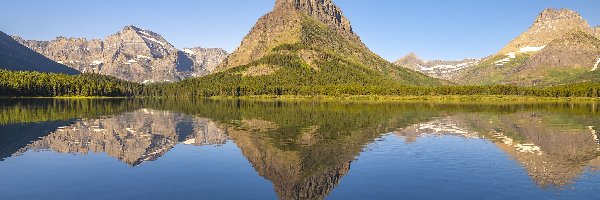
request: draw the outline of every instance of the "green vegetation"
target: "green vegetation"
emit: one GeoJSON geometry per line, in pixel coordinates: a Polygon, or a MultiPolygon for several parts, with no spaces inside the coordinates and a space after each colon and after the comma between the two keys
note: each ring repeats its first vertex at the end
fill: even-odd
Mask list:
{"type": "MultiPolygon", "coordinates": [[[[305,64],[295,55],[287,53],[281,53],[266,57],[248,65],[213,74],[205,77],[185,80],[175,83],[169,83],[145,85],[123,81],[106,76],[87,74],[72,76],[61,74],[53,74],[34,72],[16,72],[0,70],[0,96],[15,97],[83,97],[95,96],[116,97],[206,97],[278,96],[329,96],[333,97],[366,96],[376,97],[381,96],[395,96],[410,97],[418,100],[420,97],[444,99],[449,96],[523,96],[557,98],[572,97],[600,98],[600,82],[587,82],[542,88],[505,85],[483,86],[459,86],[455,85],[439,86],[411,86],[403,85],[376,73],[372,70],[351,64],[339,58],[323,54],[328,59],[319,65],[319,70],[305,64]],[[244,76],[242,72],[252,66],[266,65],[275,64],[281,67],[268,76],[244,76]]],[[[297,46],[292,45],[287,47],[278,47],[292,53],[297,46]]]]}
{"type": "Polygon", "coordinates": [[[128,99],[18,99],[4,98],[0,100],[0,125],[16,123],[26,123],[50,121],[64,121],[81,118],[90,118],[136,110],[142,107],[138,100],[128,99]]]}
{"type": "MultiPolygon", "coordinates": [[[[362,66],[369,69],[375,70],[387,78],[390,78],[401,84],[408,85],[418,85],[422,86],[427,85],[431,86],[436,85],[442,85],[444,81],[432,78],[427,76],[390,63],[372,52],[362,43],[358,37],[341,34],[319,21],[309,16],[304,16],[302,23],[301,43],[306,46],[310,46],[314,50],[324,52],[330,55],[334,55],[348,63],[351,63],[355,66],[362,66]]],[[[303,56],[304,60],[318,60],[322,58],[312,58],[303,56]]],[[[319,63],[313,63],[318,65],[319,63]]]]}
{"type": "Polygon", "coordinates": [[[93,74],[71,75],[51,73],[46,73],[26,71],[14,71],[0,70],[0,96],[19,96],[42,97],[75,96],[87,97],[92,96],[117,97],[129,97],[142,94],[142,85],[140,84],[124,81],[108,76],[93,74]]]}
{"type": "MultiPolygon", "coordinates": [[[[154,92],[158,96],[181,97],[201,97],[224,96],[236,97],[245,96],[311,96],[324,96],[345,97],[350,95],[359,96],[407,96],[417,97],[456,96],[493,96],[497,95],[508,96],[524,96],[558,98],[571,97],[589,97],[593,98],[600,97],[600,83],[595,83],[589,82],[542,88],[505,85],[483,86],[438,86],[434,87],[420,86],[405,86],[393,83],[388,86],[365,86],[353,84],[343,85],[315,85],[317,86],[287,84],[284,81],[279,84],[266,84],[260,80],[233,82],[228,82],[224,83],[218,80],[212,79],[197,79],[193,80],[189,80],[174,84],[166,84],[147,90],[154,92]]],[[[223,78],[236,81],[241,80],[227,76],[223,76],[223,78]]]]}
{"type": "Polygon", "coordinates": [[[398,85],[395,81],[374,70],[344,59],[332,54],[298,44],[291,44],[275,47],[273,53],[249,64],[238,67],[197,79],[189,79],[173,84],[154,85],[155,88],[160,88],[155,95],[166,96],[238,96],[268,94],[281,95],[287,94],[292,95],[315,95],[319,94],[332,95],[351,93],[368,93],[366,86],[374,86],[385,87],[391,85],[398,85]],[[271,66],[266,74],[258,75],[246,75],[248,70],[271,66]],[[300,57],[306,54],[317,57],[313,63],[308,63],[300,57]]]}
{"type": "Polygon", "coordinates": [[[522,65],[525,61],[531,57],[531,54],[527,53],[518,53],[515,58],[501,65],[494,62],[504,59],[508,57],[507,55],[496,55],[485,59],[480,63],[472,67],[461,73],[460,78],[455,79],[461,82],[461,84],[484,85],[492,85],[515,81],[514,78],[515,69],[522,65]]]}

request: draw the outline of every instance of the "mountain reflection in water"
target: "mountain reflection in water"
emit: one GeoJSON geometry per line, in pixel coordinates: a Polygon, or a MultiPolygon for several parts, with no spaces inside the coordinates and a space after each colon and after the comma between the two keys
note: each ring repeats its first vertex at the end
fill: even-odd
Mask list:
{"type": "Polygon", "coordinates": [[[40,103],[59,107],[54,111],[45,109],[40,116],[39,106],[30,106],[31,102],[4,103],[1,130],[17,125],[24,128],[22,134],[4,133],[0,135],[4,141],[27,141],[34,133],[38,138],[19,147],[3,142],[1,152],[8,157],[15,159],[27,152],[51,151],[57,153],[86,155],[90,153],[104,153],[132,167],[147,165],[163,157],[177,145],[220,146],[230,141],[234,143],[257,173],[272,183],[277,196],[281,199],[324,199],[338,186],[344,176],[350,173],[352,164],[369,145],[388,133],[392,133],[404,139],[408,146],[423,137],[463,137],[468,139],[489,141],[517,162],[540,188],[559,188],[571,184],[589,170],[597,170],[600,166],[600,148],[597,129],[600,121],[595,104],[492,104],[486,105],[418,103],[361,103],[250,101],[215,101],[123,100],[128,102],[101,103],[107,112],[93,112],[80,116],[58,116],[65,109],[76,110],[68,113],[81,113],[98,104],[90,101],[83,106],[64,108],[65,105],[83,104],[80,102],[53,102],[40,103]],[[55,127],[48,131],[32,129],[28,134],[28,128],[51,122],[55,127]],[[21,121],[8,116],[17,109],[22,116],[21,121]]]}

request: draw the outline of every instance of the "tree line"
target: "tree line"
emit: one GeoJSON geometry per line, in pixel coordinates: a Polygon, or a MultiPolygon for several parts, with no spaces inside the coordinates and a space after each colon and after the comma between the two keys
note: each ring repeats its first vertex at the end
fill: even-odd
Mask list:
{"type": "MultiPolygon", "coordinates": [[[[362,84],[354,80],[348,81],[339,81],[334,84],[327,84],[328,81],[314,81],[319,77],[302,76],[305,78],[294,78],[282,76],[244,77],[238,73],[219,73],[205,77],[184,80],[176,83],[166,83],[146,85],[124,81],[108,76],[93,74],[70,75],[34,72],[0,70],[0,96],[11,97],[28,97],[91,96],[116,97],[185,97],[240,96],[263,95],[301,95],[305,96],[322,95],[334,96],[343,95],[378,95],[421,96],[462,95],[508,95],[550,97],[600,97],[600,82],[586,82],[547,87],[526,87],[510,85],[476,86],[449,85],[445,86],[408,86],[386,82],[385,85],[362,84]],[[307,81],[300,84],[299,81],[307,81]]],[[[292,76],[301,75],[303,71],[298,71],[292,76]]],[[[364,77],[349,77],[348,79],[360,79],[364,77]]],[[[327,76],[322,78],[330,81],[332,77],[327,76]]]]}
{"type": "Polygon", "coordinates": [[[112,97],[129,97],[142,95],[144,88],[142,84],[124,81],[118,79],[113,77],[94,74],[68,75],[67,74],[47,73],[28,71],[16,71],[0,70],[0,96],[18,96],[41,97],[78,96],[82,96],[89,97],[93,96],[112,97]]]}

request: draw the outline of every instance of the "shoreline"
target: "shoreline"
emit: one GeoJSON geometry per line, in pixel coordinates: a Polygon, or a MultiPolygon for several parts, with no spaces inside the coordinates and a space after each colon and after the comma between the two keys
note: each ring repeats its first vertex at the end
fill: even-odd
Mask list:
{"type": "Polygon", "coordinates": [[[339,96],[317,95],[312,96],[306,95],[283,95],[279,96],[273,95],[252,95],[250,96],[241,96],[237,97],[231,96],[193,97],[121,97],[81,96],[41,97],[0,97],[0,99],[86,99],[202,99],[225,100],[284,100],[306,100],[329,101],[350,101],[391,102],[460,102],[464,103],[491,102],[575,102],[600,102],[600,97],[545,97],[529,96],[507,95],[448,95],[426,96],[407,96],[385,95],[345,95],[339,96]]]}
{"type": "Polygon", "coordinates": [[[132,99],[137,97],[111,97],[93,96],[72,96],[74,97],[68,96],[60,96],[58,97],[0,97],[0,99],[132,99]]]}
{"type": "Polygon", "coordinates": [[[571,102],[575,101],[580,102],[600,102],[600,97],[548,97],[526,96],[496,95],[458,95],[436,96],[395,96],[373,95],[355,95],[333,96],[320,95],[314,96],[308,96],[286,95],[281,96],[267,95],[255,95],[251,96],[234,97],[226,96],[222,96],[206,97],[210,99],[230,99],[253,100],[305,100],[340,101],[361,101],[384,102],[388,101],[393,102],[460,102],[464,103],[491,102],[553,102],[571,102]]]}

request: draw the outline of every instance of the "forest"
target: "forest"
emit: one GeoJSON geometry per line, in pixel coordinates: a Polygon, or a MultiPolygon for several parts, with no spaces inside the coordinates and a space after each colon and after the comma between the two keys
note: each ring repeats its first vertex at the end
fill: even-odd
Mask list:
{"type": "Polygon", "coordinates": [[[54,73],[47,73],[28,71],[16,71],[0,70],[0,96],[19,97],[63,97],[67,96],[72,97],[78,96],[83,97],[125,97],[140,96],[143,92],[144,86],[141,84],[123,81],[113,77],[94,74],[71,75],[54,73]]]}
{"type": "MultiPolygon", "coordinates": [[[[385,84],[364,84],[340,82],[336,84],[318,84],[312,85],[293,82],[300,79],[290,79],[283,77],[268,79],[259,77],[245,78],[238,74],[232,73],[218,73],[207,77],[188,79],[175,83],[163,83],[146,85],[124,81],[108,76],[93,74],[72,75],[34,72],[0,70],[0,96],[7,97],[204,97],[225,96],[232,97],[262,95],[270,95],[274,96],[285,95],[311,96],[320,95],[330,96],[353,95],[421,96],[466,95],[507,95],[560,98],[565,97],[600,97],[600,82],[586,82],[545,87],[525,87],[510,85],[478,86],[449,85],[439,86],[410,86],[385,82],[385,84]]],[[[324,81],[318,81],[314,83],[324,83],[324,81]]]]}

